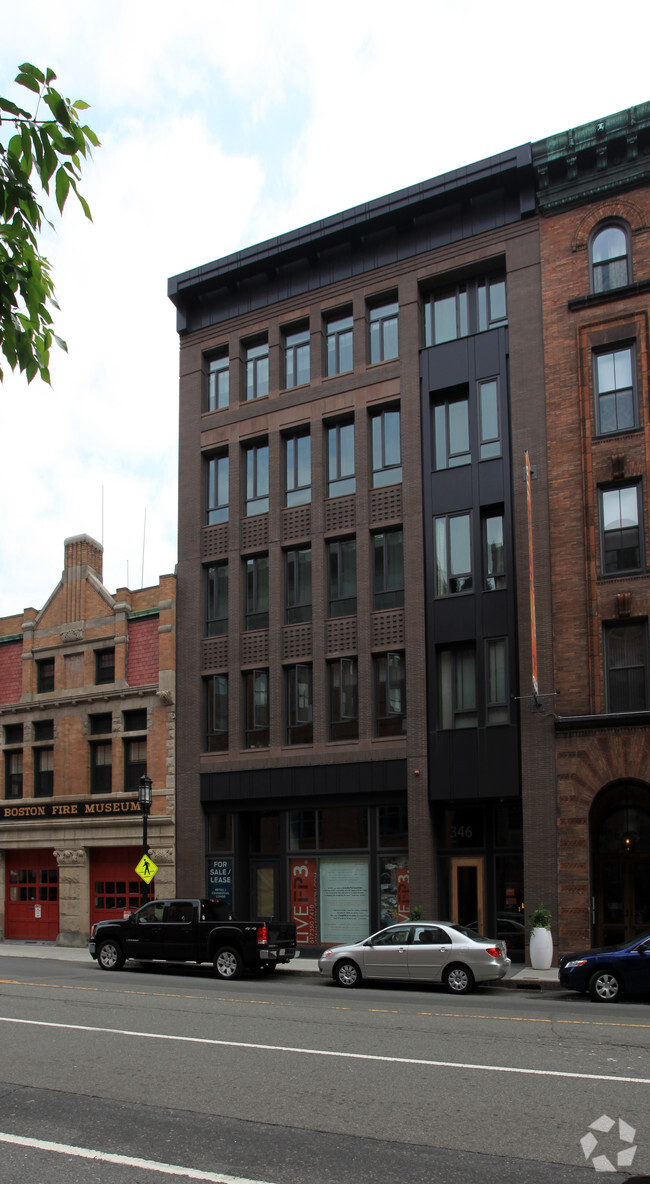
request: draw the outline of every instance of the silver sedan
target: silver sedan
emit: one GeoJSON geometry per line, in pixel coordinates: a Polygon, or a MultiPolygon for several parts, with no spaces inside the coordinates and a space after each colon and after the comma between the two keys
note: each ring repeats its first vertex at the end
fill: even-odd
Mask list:
{"type": "Polygon", "coordinates": [[[332,977],[337,985],[349,988],[359,986],[361,979],[429,983],[443,983],[452,994],[463,994],[472,991],[477,982],[498,981],[506,975],[511,965],[504,941],[484,937],[473,931],[451,922],[426,922],[392,925],[359,942],[333,947],[323,952],[319,960],[319,970],[332,977]]]}

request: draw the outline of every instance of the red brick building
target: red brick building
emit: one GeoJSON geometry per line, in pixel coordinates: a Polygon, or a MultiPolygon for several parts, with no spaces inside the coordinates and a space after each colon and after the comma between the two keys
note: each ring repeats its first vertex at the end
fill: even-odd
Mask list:
{"type": "Polygon", "coordinates": [[[173,894],[175,887],[175,576],[162,576],[157,586],[133,591],[122,587],[112,596],[102,583],[102,546],[86,534],[66,539],[63,576],[43,608],[0,620],[0,935],[7,939],[55,940],[61,944],[85,944],[91,923],[138,906],[146,889],[134,870],[142,852],[142,819],[138,804],[138,780],[145,772],[153,781],[153,803],[148,826],[149,851],[159,869],[153,885],[158,896],[173,894]]]}
{"type": "Polygon", "coordinates": [[[540,227],[548,449],[545,464],[548,471],[554,679],[558,693],[553,707],[557,782],[557,836],[554,850],[546,848],[541,857],[558,865],[558,937],[561,950],[624,940],[650,925],[650,699],[648,629],[650,610],[650,406],[649,401],[650,215],[650,104],[642,105],[533,145],[540,227]]]}

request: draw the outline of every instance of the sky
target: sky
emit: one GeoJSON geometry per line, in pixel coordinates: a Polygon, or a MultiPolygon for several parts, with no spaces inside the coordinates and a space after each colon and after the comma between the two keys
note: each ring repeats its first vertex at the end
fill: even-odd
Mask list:
{"type": "Polygon", "coordinates": [[[0,391],[0,618],[43,606],[62,576],[64,539],[85,532],[104,544],[104,582],[108,588],[148,586],[175,569],[177,546],[178,341],[174,309],[167,297],[168,277],[339,211],[523,143],[533,141],[650,99],[646,68],[650,7],[646,0],[628,0],[617,32],[610,0],[551,0],[529,7],[506,0],[334,0],[299,3],[289,0],[188,0],[182,5],[164,0],[26,0],[3,9],[0,40],[0,94],[28,107],[31,94],[12,82],[22,61],[54,69],[62,94],[91,104],[84,117],[102,142],[85,168],[80,188],[93,210],[90,224],[73,197],[41,245],[52,264],[58,304],[54,330],[68,343],[68,353],[52,350],[52,386],[6,372],[0,391]]]}

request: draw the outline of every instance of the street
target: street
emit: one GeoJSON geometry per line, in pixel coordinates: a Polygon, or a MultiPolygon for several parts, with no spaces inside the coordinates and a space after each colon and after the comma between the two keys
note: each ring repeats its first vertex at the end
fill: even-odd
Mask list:
{"type": "Polygon", "coordinates": [[[207,968],[128,970],[103,974],[94,963],[0,957],[0,1180],[74,1184],[153,1184],[162,1180],[263,1181],[275,1184],[394,1181],[402,1183],[511,1180],[539,1184],[594,1180],[594,1159],[604,1155],[621,1168],[617,1180],[650,1171],[650,1006],[633,1001],[601,1006],[561,992],[484,988],[467,997],[452,998],[440,989],[382,986],[343,992],[320,976],[279,971],[272,978],[217,982],[207,968]],[[615,1120],[610,1130],[591,1133],[594,1146],[587,1161],[580,1142],[603,1115],[615,1120]]]}

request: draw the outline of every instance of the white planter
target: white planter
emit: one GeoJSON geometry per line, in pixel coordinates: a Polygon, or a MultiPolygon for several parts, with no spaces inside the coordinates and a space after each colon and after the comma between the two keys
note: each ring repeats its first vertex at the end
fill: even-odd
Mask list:
{"type": "Polygon", "coordinates": [[[548,969],[552,966],[553,952],[553,946],[552,935],[550,929],[542,928],[534,928],[531,934],[529,947],[531,964],[533,969],[542,970],[548,969]]]}

